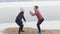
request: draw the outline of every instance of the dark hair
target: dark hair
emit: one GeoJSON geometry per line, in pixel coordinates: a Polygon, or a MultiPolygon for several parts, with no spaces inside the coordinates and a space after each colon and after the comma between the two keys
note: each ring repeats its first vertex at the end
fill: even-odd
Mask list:
{"type": "Polygon", "coordinates": [[[36,4],[35,8],[38,9],[38,6],[36,4]]]}

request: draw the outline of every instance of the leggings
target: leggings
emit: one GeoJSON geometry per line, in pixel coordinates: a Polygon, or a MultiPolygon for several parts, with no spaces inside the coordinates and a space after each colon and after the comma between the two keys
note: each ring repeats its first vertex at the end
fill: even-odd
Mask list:
{"type": "Polygon", "coordinates": [[[44,20],[44,18],[43,18],[39,20],[38,19],[37,27],[39,32],[41,32],[40,25],[44,20]]]}
{"type": "Polygon", "coordinates": [[[20,30],[23,30],[23,22],[21,20],[17,20],[15,21],[19,27],[19,32],[18,33],[20,34],[20,30]]]}

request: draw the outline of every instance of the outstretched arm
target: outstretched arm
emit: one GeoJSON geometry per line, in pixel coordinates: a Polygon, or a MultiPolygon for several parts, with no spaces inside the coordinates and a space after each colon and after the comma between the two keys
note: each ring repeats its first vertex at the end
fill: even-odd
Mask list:
{"type": "Polygon", "coordinates": [[[23,14],[23,19],[26,23],[26,20],[23,14]]]}
{"type": "Polygon", "coordinates": [[[33,17],[35,14],[36,13],[32,13],[30,10],[30,13],[33,17]]]}

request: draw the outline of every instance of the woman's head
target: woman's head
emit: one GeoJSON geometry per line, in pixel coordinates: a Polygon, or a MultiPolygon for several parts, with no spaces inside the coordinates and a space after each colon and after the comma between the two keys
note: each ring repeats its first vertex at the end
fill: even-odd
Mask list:
{"type": "Polygon", "coordinates": [[[38,6],[36,4],[34,7],[34,10],[38,9],[38,6]]]}
{"type": "Polygon", "coordinates": [[[24,12],[24,9],[23,8],[19,9],[23,12],[24,12]]]}

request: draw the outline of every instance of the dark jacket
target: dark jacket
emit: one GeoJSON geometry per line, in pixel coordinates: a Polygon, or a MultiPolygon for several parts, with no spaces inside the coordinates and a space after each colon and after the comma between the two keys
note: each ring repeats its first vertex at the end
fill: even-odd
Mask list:
{"type": "Polygon", "coordinates": [[[16,18],[15,22],[20,21],[22,21],[22,18],[25,22],[26,20],[24,16],[24,12],[20,12],[16,18]]]}

